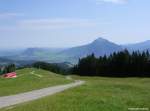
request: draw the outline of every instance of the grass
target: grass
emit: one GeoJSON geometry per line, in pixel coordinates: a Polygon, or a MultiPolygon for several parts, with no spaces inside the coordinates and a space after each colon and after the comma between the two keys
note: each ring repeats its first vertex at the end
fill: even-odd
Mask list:
{"type": "Polygon", "coordinates": [[[112,78],[92,77],[93,78],[87,77],[75,77],[73,78],[85,80],[86,82],[84,85],[64,91],[64,92],[56,94],[52,96],[48,96],[38,100],[25,103],[21,104],[15,106],[2,109],[0,111],[128,111],[128,108],[150,108],[150,78],[112,78]]]}
{"type": "Polygon", "coordinates": [[[18,76],[17,78],[13,78],[9,79],[3,78],[1,76],[0,81],[0,96],[3,96],[15,94],[23,92],[25,92],[46,87],[52,86],[60,84],[65,84],[71,82],[71,81],[66,79],[64,76],[60,75],[50,72],[43,70],[36,69],[32,68],[28,68],[19,70],[16,71],[18,76]],[[30,72],[34,72],[33,74],[30,72]]]}

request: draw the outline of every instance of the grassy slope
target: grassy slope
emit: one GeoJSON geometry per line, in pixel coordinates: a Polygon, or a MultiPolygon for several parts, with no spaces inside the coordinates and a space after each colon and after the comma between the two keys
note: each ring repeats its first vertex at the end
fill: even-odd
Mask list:
{"type": "Polygon", "coordinates": [[[97,77],[91,78],[88,77],[84,78],[78,78],[83,79],[87,81],[84,85],[59,93],[53,96],[49,96],[38,100],[15,106],[17,107],[8,108],[0,110],[1,111],[6,111],[4,110],[11,111],[102,111],[127,111],[129,107],[149,107],[150,109],[150,100],[149,102],[150,96],[150,79],[148,78],[119,78],[101,78],[97,77]]]}
{"type": "Polygon", "coordinates": [[[0,96],[8,95],[13,94],[19,93],[22,92],[30,91],[36,89],[47,87],[54,85],[62,84],[71,82],[68,80],[63,76],[52,73],[47,71],[41,70],[31,68],[28,68],[19,70],[16,71],[18,76],[19,77],[10,79],[0,78],[0,96]],[[35,74],[41,75],[43,77],[39,77],[30,73],[33,71],[35,71],[35,74]]]}

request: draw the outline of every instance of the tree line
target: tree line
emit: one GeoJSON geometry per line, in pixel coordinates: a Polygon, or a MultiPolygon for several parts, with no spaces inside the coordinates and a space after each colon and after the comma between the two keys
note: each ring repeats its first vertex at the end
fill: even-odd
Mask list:
{"type": "Polygon", "coordinates": [[[89,55],[86,57],[79,59],[79,60],[78,64],[73,67],[71,71],[73,74],[77,74],[83,76],[100,76],[117,77],[150,77],[150,55],[148,51],[145,52],[135,51],[131,53],[130,54],[128,50],[123,50],[125,51],[115,52],[108,56],[101,56],[98,58],[93,54],[89,55]]]}
{"type": "Polygon", "coordinates": [[[17,69],[16,68],[15,64],[9,64],[11,65],[1,66],[0,69],[0,73],[1,75],[4,74],[8,73],[13,72],[17,69]]]}
{"type": "Polygon", "coordinates": [[[33,63],[32,66],[32,67],[40,69],[42,69],[56,73],[63,74],[67,74],[67,72],[68,70],[59,66],[60,65],[52,63],[40,62],[35,62],[37,63],[33,63]]]}

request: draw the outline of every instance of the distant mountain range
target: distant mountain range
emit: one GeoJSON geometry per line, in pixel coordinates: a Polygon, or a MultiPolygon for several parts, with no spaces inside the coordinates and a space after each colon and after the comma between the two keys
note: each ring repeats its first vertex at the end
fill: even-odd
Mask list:
{"type": "Polygon", "coordinates": [[[129,51],[133,51],[137,50],[142,51],[149,50],[150,52],[150,40],[148,40],[143,42],[132,44],[124,45],[123,47],[128,49],[129,51]]]}
{"type": "Polygon", "coordinates": [[[9,59],[15,61],[44,61],[54,63],[68,62],[73,63],[77,63],[78,59],[86,56],[93,53],[98,57],[100,56],[109,55],[114,52],[117,52],[122,50],[127,49],[131,52],[132,51],[137,51],[135,50],[144,51],[149,50],[150,52],[150,40],[143,42],[134,44],[124,45],[119,45],[107,40],[102,38],[99,38],[86,45],[79,46],[70,48],[63,49],[59,48],[29,48],[15,53],[14,51],[12,55],[10,54],[12,53],[7,53],[5,54],[0,51],[0,56],[3,58],[9,59]]]}

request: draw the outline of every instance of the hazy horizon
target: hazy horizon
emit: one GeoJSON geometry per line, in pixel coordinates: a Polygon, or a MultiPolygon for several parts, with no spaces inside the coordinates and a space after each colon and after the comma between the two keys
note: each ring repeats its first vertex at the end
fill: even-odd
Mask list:
{"type": "MultiPolygon", "coordinates": [[[[13,50],[20,51],[30,48],[32,49],[33,48],[40,48],[47,49],[45,48],[50,49],[67,49],[71,48],[78,47],[90,44],[95,41],[95,40],[100,38],[104,39],[106,38],[100,37],[97,38],[89,42],[82,44],[72,46],[64,47],[59,47],[55,46],[57,47],[45,46],[47,47],[43,46],[33,46],[19,47],[3,47],[5,48],[0,47],[0,51],[5,51],[3,52],[8,51],[11,50],[9,51],[13,50]]],[[[114,42],[110,40],[106,39],[107,40],[110,42],[112,42],[116,44],[116,45],[125,46],[132,45],[145,42],[150,41],[150,40],[139,41],[137,42],[132,43],[120,44],[114,42]]]]}
{"type": "Polygon", "coordinates": [[[148,0],[87,0],[75,0],[77,1],[69,0],[62,0],[64,1],[56,0],[28,0],[24,1],[14,0],[13,1],[7,0],[0,0],[0,39],[1,37],[0,45],[0,49],[5,48],[23,48],[36,47],[65,48],[83,45],[87,44],[100,37],[104,38],[117,44],[127,44],[141,42],[148,40],[150,40],[150,22],[149,24],[150,17],[149,13],[150,7],[149,8],[150,1],[148,0]]]}

